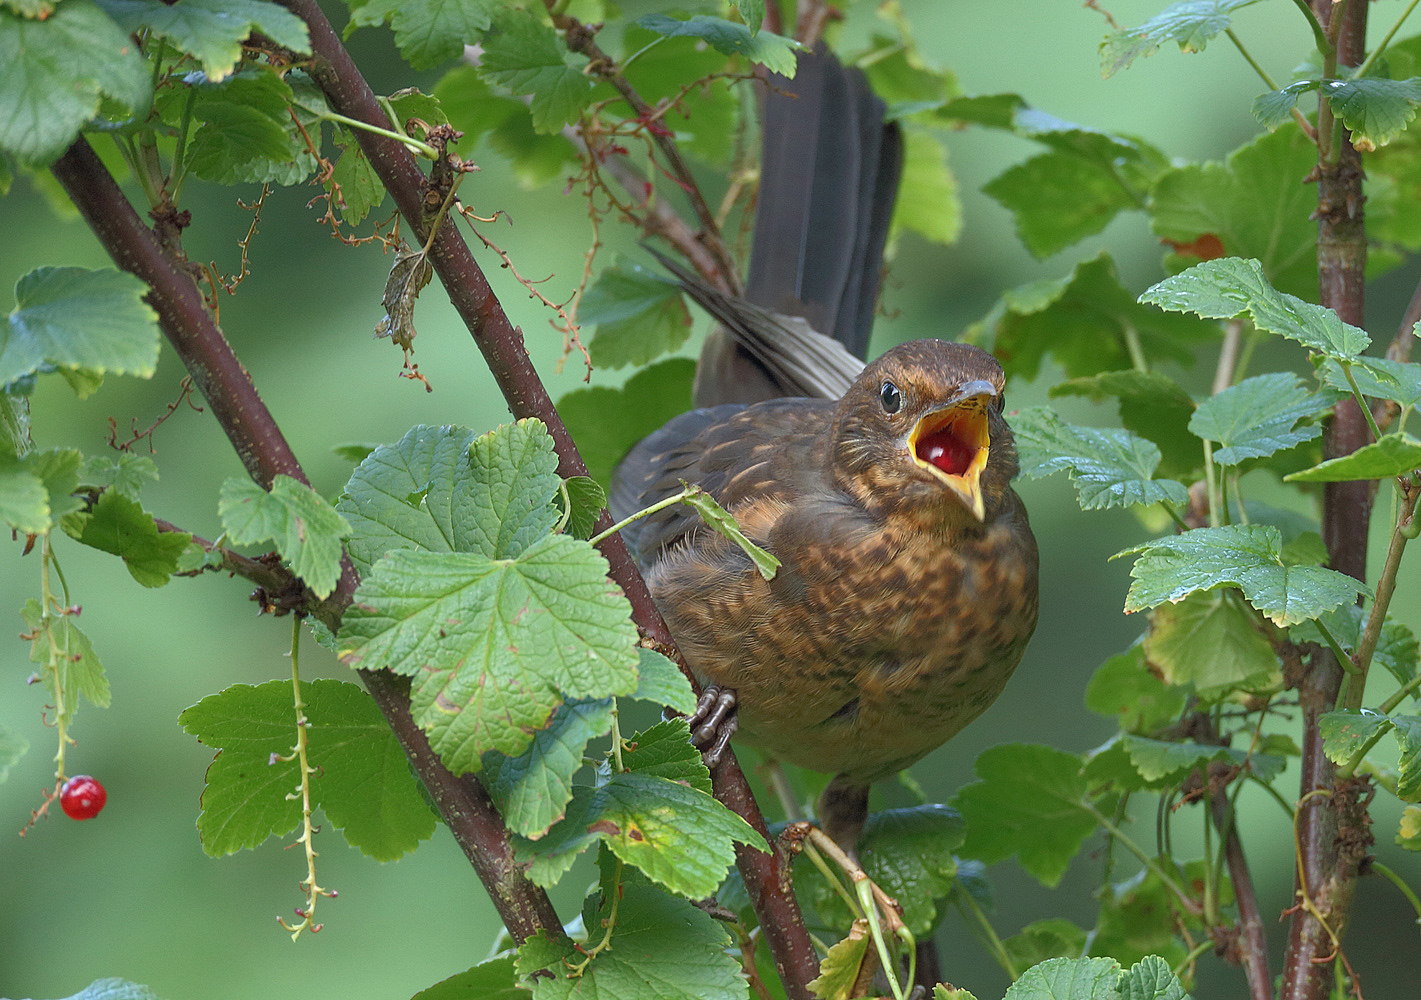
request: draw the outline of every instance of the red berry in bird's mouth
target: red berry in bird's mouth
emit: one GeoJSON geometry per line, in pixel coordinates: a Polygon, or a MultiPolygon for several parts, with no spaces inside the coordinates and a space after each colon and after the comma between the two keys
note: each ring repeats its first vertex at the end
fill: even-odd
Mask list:
{"type": "Polygon", "coordinates": [[[919,459],[935,466],[948,475],[961,476],[966,472],[976,454],[976,448],[954,435],[948,426],[917,438],[915,449],[919,459]]]}
{"type": "Polygon", "coordinates": [[[65,814],[74,820],[85,820],[93,818],[103,809],[106,802],[106,792],[102,784],[92,777],[85,775],[78,775],[67,780],[63,785],[60,792],[60,803],[65,814]]]}

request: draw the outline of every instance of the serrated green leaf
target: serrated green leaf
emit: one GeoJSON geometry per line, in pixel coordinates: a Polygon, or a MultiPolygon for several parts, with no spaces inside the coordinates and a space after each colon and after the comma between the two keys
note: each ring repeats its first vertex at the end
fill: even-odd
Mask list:
{"type": "Polygon", "coordinates": [[[1365,445],[1348,455],[1325,461],[1308,469],[1286,475],[1284,479],[1289,482],[1332,482],[1381,479],[1405,475],[1421,466],[1421,441],[1402,431],[1383,436],[1375,442],[1365,445]]]}
{"type": "Polygon", "coordinates": [[[1220,761],[1247,769],[1266,782],[1282,771],[1285,763],[1282,758],[1258,754],[1251,754],[1241,749],[1200,744],[1190,741],[1174,741],[1156,740],[1127,734],[1121,741],[1125,751],[1138,774],[1152,787],[1179,783],[1192,769],[1201,768],[1212,761],[1220,761]]]}
{"type": "Polygon", "coordinates": [[[466,971],[450,977],[416,994],[411,1000],[531,1000],[531,990],[518,984],[514,955],[509,955],[486,961],[466,971]]]}
{"type": "Polygon", "coordinates": [[[1151,302],[1171,311],[1188,311],[1207,318],[1226,319],[1248,314],[1257,328],[1284,336],[1320,353],[1348,359],[1366,349],[1371,340],[1364,331],[1341,320],[1334,311],[1276,290],[1267,282],[1261,264],[1255,259],[1223,258],[1204,262],[1154,285],[1141,296],[1141,301],[1151,302]]]}
{"type": "Polygon", "coordinates": [[[906,127],[902,133],[903,151],[903,166],[890,224],[890,241],[896,238],[896,234],[906,231],[914,232],[929,242],[948,245],[957,241],[962,225],[962,210],[957,181],[949,166],[947,149],[937,137],[929,131],[906,127]]]}
{"type": "MultiPolygon", "coordinates": [[[[132,109],[143,109],[151,95],[149,70],[136,45],[92,0],[67,0],[44,19],[30,19],[0,7],[0,106],[7,110],[0,120],[0,148],[26,166],[43,167],[59,156],[100,108],[102,98],[109,97],[132,109]]],[[[0,376],[0,385],[10,380],[0,376]]]]}
{"type": "Polygon", "coordinates": [[[1319,731],[1323,739],[1324,754],[1337,765],[1346,764],[1361,747],[1380,731],[1390,728],[1393,723],[1389,717],[1368,711],[1364,712],[1339,710],[1323,714],[1318,721],[1319,731]]]}
{"type": "Polygon", "coordinates": [[[1421,851],[1421,806],[1409,805],[1403,808],[1394,842],[1399,846],[1409,851],[1421,851]]]}
{"type": "MultiPolygon", "coordinates": [[[[1361,392],[1366,396],[1394,401],[1404,407],[1413,407],[1421,402],[1421,364],[1413,362],[1398,362],[1390,359],[1360,356],[1350,359],[1348,367],[1361,392]]],[[[1324,357],[1317,369],[1326,385],[1344,392],[1351,392],[1351,387],[1337,358],[1324,357]]]]}
{"type": "Polygon", "coordinates": [[[1164,502],[1181,507],[1189,502],[1186,488],[1174,480],[1152,478],[1160,460],[1160,451],[1153,443],[1124,430],[1087,428],[1066,424],[1055,412],[1040,406],[1013,413],[1011,420],[1021,460],[1021,475],[1037,479],[1065,469],[1078,490],[1083,510],[1164,502]]]}
{"type": "Polygon", "coordinates": [[[1094,817],[1082,805],[1087,790],[1080,757],[1044,746],[1028,744],[1006,744],[990,748],[979,756],[974,767],[980,780],[962,788],[953,801],[967,822],[968,835],[960,853],[990,864],[1015,854],[1023,869],[1048,887],[1058,884],[1072,858],[1095,827],[1094,817]]]}
{"type": "Polygon", "coordinates": [[[1258,0],[1181,0],[1165,8],[1162,12],[1136,28],[1113,32],[1104,39],[1100,46],[1102,73],[1106,78],[1127,67],[1136,59],[1152,55],[1164,42],[1176,42],[1183,53],[1202,52],[1210,40],[1230,27],[1232,11],[1256,2],[1258,0]]]}
{"type": "Polygon", "coordinates": [[[565,535],[545,536],[511,559],[490,559],[482,554],[395,550],[378,563],[362,581],[340,631],[341,657],[347,664],[367,669],[387,668],[413,677],[412,710],[436,751],[455,774],[477,769],[483,752],[521,753],[535,731],[543,727],[563,697],[582,698],[631,693],[636,687],[636,634],[625,598],[606,577],[606,561],[589,544],[565,535]]]}
{"type": "Polygon", "coordinates": [[[1189,423],[1189,428],[1196,436],[1221,444],[1212,457],[1222,466],[1236,465],[1246,459],[1265,457],[1283,449],[1320,437],[1322,428],[1315,423],[1297,426],[1299,421],[1317,417],[1330,410],[1339,397],[1334,394],[1314,394],[1292,372],[1275,372],[1249,378],[1218,393],[1199,405],[1189,423]]]}
{"type": "Polygon", "coordinates": [[[545,728],[536,732],[526,750],[514,758],[491,751],[483,755],[484,782],[510,830],[522,836],[537,840],[554,823],[561,819],[573,794],[572,777],[583,765],[588,742],[607,733],[611,728],[614,702],[610,699],[567,702],[558,708],[545,728]]]}
{"type": "Polygon", "coordinates": [[[394,110],[395,116],[402,128],[407,127],[412,119],[417,119],[429,126],[448,124],[449,120],[437,96],[423,93],[416,87],[408,87],[397,91],[390,96],[389,101],[394,110]]]}
{"type": "Polygon", "coordinates": [[[1119,985],[1121,1000],[1190,1000],[1189,996],[1167,962],[1158,955],[1149,955],[1140,960],[1122,976],[1119,985]]]}
{"type": "MultiPolygon", "coordinates": [[[[1304,622],[1290,629],[1289,636],[1292,641],[1325,644],[1325,639],[1318,626],[1323,624],[1349,655],[1354,653],[1359,645],[1367,614],[1354,604],[1344,604],[1336,610],[1321,616],[1315,621],[1304,622]]],[[[1403,686],[1415,676],[1418,662],[1418,646],[1416,638],[1407,626],[1388,617],[1384,623],[1373,656],[1372,663],[1383,665],[1403,686]]]]}
{"type": "Polygon", "coordinates": [[[0,783],[4,783],[7,779],[9,770],[22,758],[29,748],[29,741],[23,736],[5,729],[0,729],[0,783]]]}
{"type": "Polygon", "coordinates": [[[152,458],[127,451],[118,451],[85,456],[79,475],[79,482],[86,486],[101,489],[111,489],[136,501],[145,481],[157,481],[159,477],[157,466],[152,458]]]}
{"type": "Polygon", "coordinates": [[[606,492],[599,483],[587,476],[573,476],[562,481],[566,491],[566,500],[561,493],[556,499],[560,506],[566,505],[568,509],[566,531],[576,538],[589,539],[594,534],[597,521],[607,502],[606,492]]]}
{"type": "Polygon", "coordinates": [[[1286,566],[1281,559],[1281,532],[1271,525],[1232,525],[1215,528],[1202,528],[1159,539],[1123,551],[1113,558],[1137,553],[1139,557],[1130,572],[1134,579],[1124,607],[1128,613],[1182,600],[1189,594],[1228,585],[1238,586],[1251,604],[1281,627],[1316,617],[1354,599],[1358,593],[1371,593],[1365,585],[1333,570],[1309,566],[1286,566]]]}
{"type": "Polygon", "coordinates": [[[1015,968],[1026,969],[1044,961],[1054,958],[1074,957],[1080,955],[1086,942],[1086,932],[1066,918],[1051,918],[1033,922],[1002,942],[1006,954],[1015,968]]]}
{"type": "Polygon", "coordinates": [[[604,270],[583,297],[578,309],[578,322],[597,325],[596,333],[587,348],[596,367],[620,368],[626,365],[644,365],[680,347],[689,336],[691,319],[678,285],[639,265],[621,260],[604,270]]]}
{"type": "Polygon", "coordinates": [[[1102,715],[1118,718],[1121,729],[1128,732],[1152,732],[1176,720],[1186,703],[1186,692],[1182,689],[1168,685],[1151,671],[1141,644],[1136,644],[1126,651],[1108,659],[1095,671],[1086,689],[1085,702],[1087,708],[1102,715]]]}
{"type": "Polygon", "coordinates": [[[1041,963],[1022,974],[1005,993],[1004,1000],[1120,1000],[1119,983],[1121,972],[1119,964],[1111,958],[1054,958],[1041,963]]]}
{"type": "Polygon", "coordinates": [[[379,447],[379,444],[367,442],[351,442],[332,446],[331,452],[342,459],[358,464],[366,458],[379,447]]]}
{"type": "Polygon", "coordinates": [[[176,49],[194,56],[210,81],[221,81],[233,71],[241,57],[241,45],[253,31],[259,31],[278,44],[300,54],[310,53],[309,35],[305,23],[290,11],[266,0],[184,0],[179,4],[168,5],[156,0],[99,0],[99,6],[129,34],[144,30],[169,41],[176,49]]]}
{"type": "Polygon", "coordinates": [[[274,541],[281,556],[321,600],[333,591],[341,573],[342,540],[351,533],[351,526],[327,501],[308,486],[289,476],[277,475],[269,492],[247,477],[233,477],[225,481],[220,491],[218,509],[226,533],[237,544],[246,545],[274,541]]]}
{"type": "Polygon", "coordinates": [[[598,841],[605,841],[615,855],[670,890],[695,900],[713,894],[734,860],[734,842],[759,847],[765,843],[745,821],[718,802],[706,792],[654,774],[627,772],[615,774],[600,787],[577,789],[565,817],[536,842],[516,841],[517,857],[530,863],[529,877],[538,884],[550,884],[576,855],[598,841]]]}
{"type": "Polygon", "coordinates": [[[27,534],[41,534],[52,526],[49,507],[49,494],[44,484],[28,467],[26,462],[0,454],[0,522],[13,530],[27,534]]]}
{"type": "Polygon", "coordinates": [[[708,493],[696,487],[680,501],[695,510],[707,526],[736,544],[750,559],[761,576],[766,580],[773,579],[781,563],[779,559],[744,535],[734,517],[727,511],[708,493]]]}
{"type": "Polygon", "coordinates": [[[1256,97],[1251,106],[1251,111],[1256,120],[1270,130],[1274,130],[1289,120],[1300,96],[1304,93],[1317,89],[1322,85],[1320,80],[1301,80],[1275,91],[1267,92],[1256,97]]]}
{"type": "Polygon", "coordinates": [[[293,87],[297,74],[283,78],[268,68],[250,66],[219,83],[198,82],[193,117],[204,124],[192,135],[188,149],[188,168],[200,178],[222,184],[246,183],[299,184],[317,168],[316,160],[300,137],[291,113],[295,110],[313,141],[319,142],[319,128],[312,113],[300,110],[293,87]]]}
{"type": "Polygon", "coordinates": [[[1248,611],[1227,590],[1192,594],[1178,603],[1161,606],[1153,613],[1143,647],[1150,664],[1161,672],[1165,681],[1173,685],[1189,685],[1206,698],[1215,697],[1242,686],[1255,688],[1266,685],[1279,669],[1271,644],[1260,632],[1248,611]]]}
{"type": "MultiPolygon", "coordinates": [[[[748,984],[737,960],[725,952],[731,938],[721,925],[691,904],[646,885],[624,884],[609,946],[591,961],[579,977],[568,974],[583,958],[568,941],[553,943],[531,937],[520,950],[517,968],[523,976],[546,967],[553,975],[534,980],[534,1000],[570,1000],[575,997],[590,1000],[704,1000],[711,997],[729,1000],[747,1000],[748,984]]],[[[604,906],[601,918],[609,916],[604,906]]]]}
{"type": "Polygon", "coordinates": [[[464,503],[473,515],[466,544],[457,550],[479,552],[490,558],[510,558],[518,556],[532,543],[549,532],[558,519],[552,502],[562,484],[557,474],[558,460],[551,436],[540,420],[524,419],[475,438],[469,449],[469,487],[464,503]]]}
{"type": "Polygon", "coordinates": [[[603,485],[609,485],[613,468],[637,442],[672,418],[691,408],[691,386],[695,370],[695,361],[676,357],[633,374],[621,389],[598,387],[573,390],[557,400],[557,410],[577,442],[590,476],[603,485]]]}
{"type": "Polygon", "coordinates": [[[537,133],[557,133],[563,126],[576,120],[591,98],[592,82],[570,62],[570,54],[553,29],[524,11],[504,7],[495,20],[496,31],[486,36],[480,72],[485,80],[508,89],[514,94],[531,96],[532,123],[537,133]]]}
{"type": "Polygon", "coordinates": [[[1415,802],[1421,799],[1421,716],[1392,716],[1393,732],[1399,747],[1398,777],[1396,793],[1398,798],[1405,802],[1415,802]]]}
{"type": "Polygon", "coordinates": [[[1206,257],[1224,255],[1257,258],[1271,283],[1280,290],[1311,300],[1318,296],[1316,253],[1317,225],[1310,215],[1316,208],[1316,190],[1303,181],[1317,160],[1316,145],[1294,125],[1288,124],[1232,152],[1225,161],[1186,165],[1165,172],[1151,189],[1148,207],[1153,231],[1180,251],[1166,259],[1168,270],[1177,270],[1206,257]]]}
{"type": "Polygon", "coordinates": [[[745,25],[706,15],[696,15],[684,20],[661,14],[647,14],[637,20],[636,25],[667,37],[688,36],[701,39],[717,50],[727,55],[740,55],[752,62],[764,65],[772,72],[792,78],[796,70],[796,51],[801,47],[797,41],[762,30],[752,31],[745,25]]]}
{"type": "Polygon", "coordinates": [[[165,585],[177,568],[177,561],[191,540],[191,535],[180,532],[160,532],[152,516],[136,502],[111,489],[103,494],[83,521],[78,538],[80,542],[121,557],[135,580],[147,588],[165,585]]]}
{"type": "Polygon", "coordinates": [[[1045,357],[1050,355],[1070,377],[1093,376],[1103,371],[1133,367],[1126,341],[1127,332],[1136,337],[1147,361],[1152,365],[1168,359],[1190,365],[1198,343],[1218,336],[1217,326],[1143,306],[1120,282],[1115,265],[1106,253],[1078,264],[1068,278],[1032,282],[1006,292],[995,312],[969,330],[966,339],[993,351],[1009,374],[1034,380],[1045,357]]]}
{"type": "Polygon", "coordinates": [[[661,654],[645,647],[639,647],[638,684],[632,698],[666,706],[684,715],[689,715],[694,711],[697,699],[690,682],[673,661],[661,654]]]}
{"type": "MultiPolygon", "coordinates": [[[[846,936],[830,946],[819,966],[819,975],[808,983],[807,987],[818,1000],[850,1000],[873,943],[866,917],[854,921],[846,936]]],[[[877,962],[876,951],[871,960],[877,962]]]]}
{"type": "Polygon", "coordinates": [[[688,723],[683,719],[668,719],[634,735],[622,755],[623,765],[627,771],[650,775],[681,783],[708,794],[712,792],[709,770],[703,762],[700,751],[691,743],[688,723]]]}
{"type": "MultiPolygon", "coordinates": [[[[330,679],[302,683],[313,804],[319,804],[347,841],[378,861],[394,860],[412,851],[433,833],[436,822],[409,769],[404,753],[372,700],[355,685],[330,679]]],[[[269,836],[289,833],[300,823],[300,799],[287,794],[300,785],[297,761],[278,759],[290,755],[297,735],[291,684],[273,680],[258,686],[236,684],[185,710],[178,718],[187,733],[218,752],[208,770],[198,828],[204,851],[214,857],[257,846],[269,836]]]]}
{"type": "Polygon", "coordinates": [[[1390,142],[1407,129],[1421,104],[1421,77],[1401,80],[1366,77],[1358,79],[1324,81],[1321,90],[1329,97],[1334,113],[1338,114],[1351,132],[1351,143],[1360,150],[1371,151],[1390,142]]]}
{"type": "Polygon", "coordinates": [[[0,386],[38,371],[44,366],[79,369],[95,373],[131,374],[146,378],[152,375],[157,364],[159,337],[156,312],[142,300],[148,286],[134,276],[111,269],[92,271],[74,267],[40,267],[18,280],[15,289],[16,306],[0,334],[0,386]]]}
{"type": "Polygon", "coordinates": [[[41,482],[47,494],[50,523],[55,523],[65,516],[83,509],[86,500],[73,495],[79,484],[79,474],[83,456],[77,449],[52,448],[41,451],[32,451],[22,460],[24,468],[41,482]]]}
{"type": "Polygon", "coordinates": [[[733,0],[737,12],[745,23],[749,31],[753,34],[758,32],[763,21],[764,11],[764,5],[758,0],[733,0]]]}
{"type": "Polygon", "coordinates": [[[1118,400],[1119,419],[1125,428],[1155,443],[1161,450],[1160,469],[1167,475],[1188,475],[1200,465],[1202,456],[1198,440],[1187,428],[1196,404],[1176,382],[1163,374],[1130,369],[1071,379],[1051,387],[1049,396],[1085,396],[1098,403],[1113,398],[1118,400]]]}
{"type": "Polygon", "coordinates": [[[104,708],[111,704],[111,692],[104,669],[87,636],[75,623],[73,614],[45,616],[38,601],[31,598],[22,607],[20,613],[27,626],[27,635],[32,635],[30,656],[31,662],[49,666],[39,672],[53,705],[62,707],[49,717],[52,723],[68,725],[77,713],[80,696],[97,707],[104,708]]]}
{"type": "Polygon", "coordinates": [[[340,209],[342,222],[348,225],[358,225],[384,200],[385,190],[360,146],[347,134],[344,142],[339,142],[343,150],[334,165],[326,187],[340,209]]]}
{"type": "Polygon", "coordinates": [[[95,980],[87,987],[66,1000],[160,1000],[159,996],[147,986],[115,977],[95,980]]]}

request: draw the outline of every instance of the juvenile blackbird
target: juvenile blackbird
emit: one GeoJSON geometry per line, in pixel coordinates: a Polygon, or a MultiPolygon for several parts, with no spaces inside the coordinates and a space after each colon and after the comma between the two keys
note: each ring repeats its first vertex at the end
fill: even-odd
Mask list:
{"type": "Polygon", "coordinates": [[[626,532],[655,599],[690,666],[709,686],[693,728],[734,706],[739,738],[793,764],[837,774],[819,805],[819,818],[834,838],[851,847],[863,823],[869,783],[908,766],[954,735],[995,700],[1021,658],[1037,617],[1037,551],[1023,505],[1009,485],[1018,468],[1011,432],[1002,416],[1004,372],[990,355],[976,347],[940,340],[903,343],[866,367],[840,342],[866,347],[887,216],[897,179],[897,137],[860,75],[818,54],[802,55],[796,79],[769,90],[760,212],[752,254],[750,293],[760,304],[724,297],[669,261],[688,291],[725,324],[703,352],[696,392],[702,407],[675,418],[631,450],[616,472],[611,505],[620,516],[679,492],[682,480],[701,485],[735,516],[746,535],[782,560],[775,578],[766,582],[741,550],[679,504],[636,523],[626,532]],[[860,197],[826,203],[834,216],[826,224],[812,194],[789,223],[766,217],[789,185],[819,187],[827,171],[830,186],[860,197]],[[776,106],[798,99],[801,127],[811,129],[786,164],[772,148],[776,106]],[[755,282],[757,258],[797,250],[802,266],[788,269],[794,281],[755,282]],[[815,316],[834,331],[832,339],[763,306],[815,316]],[[836,259],[814,227],[843,228],[850,219],[836,259]],[[832,266],[828,280],[802,265],[816,253],[832,266]],[[775,394],[795,396],[752,403],[723,401],[775,394]]]}

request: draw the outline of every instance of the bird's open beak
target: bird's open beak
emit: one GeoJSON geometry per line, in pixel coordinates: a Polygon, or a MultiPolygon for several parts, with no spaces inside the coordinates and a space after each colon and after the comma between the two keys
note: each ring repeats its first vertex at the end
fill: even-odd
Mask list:
{"type": "Polygon", "coordinates": [[[984,519],[984,502],[979,478],[987,463],[989,453],[988,408],[998,394],[995,386],[983,379],[967,383],[943,406],[924,415],[909,434],[908,447],[915,463],[943,482],[980,521],[984,519]]]}

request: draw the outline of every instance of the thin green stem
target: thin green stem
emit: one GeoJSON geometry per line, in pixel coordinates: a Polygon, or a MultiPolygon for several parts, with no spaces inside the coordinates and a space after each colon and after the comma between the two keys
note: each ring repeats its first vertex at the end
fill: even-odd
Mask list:
{"type": "Polygon", "coordinates": [[[889,951],[878,916],[878,910],[872,895],[872,882],[865,876],[855,878],[855,888],[859,901],[870,927],[871,935],[877,950],[884,974],[887,978],[895,1000],[905,1000],[904,993],[896,975],[895,962],[889,951]]]}
{"type": "Polygon", "coordinates": [[[352,128],[361,129],[400,142],[411,150],[432,160],[438,159],[438,152],[429,144],[402,133],[380,127],[331,111],[327,111],[319,116],[321,119],[340,123],[352,128]]]}
{"type": "Polygon", "coordinates": [[[954,895],[959,911],[969,923],[974,926],[978,936],[993,958],[1014,982],[1021,974],[1012,961],[1002,941],[964,884],[957,878],[955,885],[956,891],[954,895]]]}
{"type": "Polygon", "coordinates": [[[1194,947],[1181,961],[1174,969],[1173,973],[1177,978],[1182,976],[1186,969],[1207,951],[1215,947],[1213,936],[1205,936],[1203,940],[1194,947]]]}
{"type": "Polygon", "coordinates": [[[1271,92],[1280,89],[1269,75],[1251,54],[1231,28],[1226,28],[1225,32],[1227,36],[1233,43],[1248,64],[1259,76],[1271,92]]]}
{"type": "Polygon", "coordinates": [[[181,120],[179,133],[173,155],[171,176],[168,183],[169,199],[176,204],[181,188],[186,176],[185,149],[193,116],[197,91],[197,87],[190,87],[181,120]]]}
{"type": "Polygon", "coordinates": [[[1353,74],[1353,78],[1359,78],[1364,77],[1375,61],[1385,50],[1393,37],[1421,0],[1411,0],[1384,37],[1353,74]]]}
{"type": "Polygon", "coordinates": [[[1176,897],[1187,911],[1198,916],[1203,916],[1200,904],[1190,896],[1165,872],[1156,859],[1151,857],[1136,844],[1113,822],[1089,802],[1082,802],[1082,807],[1095,818],[1097,824],[1119,840],[1122,845],[1139,859],[1176,897]]]}
{"type": "Polygon", "coordinates": [[[1324,29],[1306,0],[1293,0],[1294,4],[1300,9],[1308,21],[1314,35],[1317,51],[1324,56],[1335,53],[1335,46],[1328,38],[1324,29]]]}
{"type": "Polygon", "coordinates": [[[1221,521],[1219,507],[1222,501],[1219,496],[1215,466],[1213,459],[1213,442],[1203,439],[1204,467],[1206,479],[1206,486],[1209,503],[1209,522],[1211,527],[1221,527],[1221,521]]]}
{"type": "Polygon", "coordinates": [[[1383,736],[1395,727],[1389,720],[1385,724],[1378,726],[1377,730],[1358,748],[1345,764],[1338,767],[1337,774],[1338,780],[1345,780],[1353,776],[1365,759],[1368,752],[1380,741],[1383,736]]]}
{"type": "Polygon", "coordinates": [[[1352,392],[1355,400],[1362,411],[1375,440],[1379,440],[1382,435],[1373,415],[1369,404],[1360,390],[1352,372],[1352,365],[1344,359],[1337,359],[1352,392]]]}
{"type": "Polygon", "coordinates": [[[1359,643],[1355,663],[1357,677],[1349,679],[1345,707],[1354,710],[1361,709],[1365,685],[1369,669],[1395,588],[1397,575],[1407,542],[1409,530],[1415,516],[1418,498],[1421,498],[1421,487],[1408,485],[1400,487],[1402,494],[1396,522],[1383,568],[1376,585],[1376,594],[1368,620],[1359,643]]]}
{"type": "Polygon", "coordinates": [[[663,42],[667,36],[659,36],[621,62],[618,68],[620,73],[625,74],[627,68],[643,55],[663,42]]]}
{"type": "Polygon", "coordinates": [[[1418,917],[1417,923],[1421,925],[1421,901],[1413,890],[1388,866],[1374,858],[1370,861],[1372,869],[1393,883],[1404,896],[1412,906],[1418,917]]]}
{"type": "Polygon", "coordinates": [[[1180,530],[1185,531],[1189,530],[1189,525],[1171,504],[1162,502],[1161,506],[1180,530]]]}
{"type": "Polygon", "coordinates": [[[813,845],[806,842],[803,846],[804,853],[819,870],[834,890],[843,900],[849,908],[855,919],[862,919],[864,914],[857,901],[843,885],[837,875],[813,845]]]}
{"type": "Polygon", "coordinates": [[[688,486],[681,491],[657,503],[636,512],[589,539],[589,544],[595,547],[607,538],[639,519],[679,503],[700,488],[688,486]]]}
{"type": "Polygon", "coordinates": [[[1382,714],[1390,714],[1409,695],[1421,687],[1421,673],[1419,673],[1378,706],[1378,712],[1382,714]]]}
{"type": "Polygon", "coordinates": [[[1133,367],[1138,371],[1145,374],[1149,374],[1149,366],[1142,347],[1138,332],[1132,324],[1126,322],[1122,324],[1123,339],[1133,367]]]}
{"type": "Polygon", "coordinates": [[[615,771],[619,773],[625,770],[622,753],[623,749],[623,741],[620,733],[618,703],[615,697],[612,702],[612,710],[611,714],[612,722],[611,732],[613,761],[615,771]]]}

